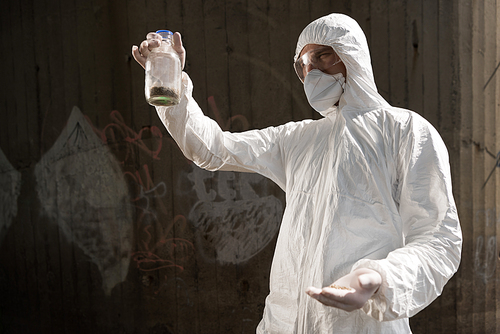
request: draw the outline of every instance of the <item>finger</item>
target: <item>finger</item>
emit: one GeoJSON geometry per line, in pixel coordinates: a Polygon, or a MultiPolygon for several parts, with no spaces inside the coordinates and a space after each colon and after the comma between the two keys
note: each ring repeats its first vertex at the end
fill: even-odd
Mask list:
{"type": "Polygon", "coordinates": [[[180,33],[179,32],[175,32],[173,36],[173,40],[174,44],[173,47],[174,49],[178,54],[181,61],[181,67],[183,70],[185,63],[185,55],[186,53],[182,43],[182,37],[180,33]]]}
{"type": "Polygon", "coordinates": [[[360,286],[364,289],[370,290],[371,289],[375,289],[379,287],[381,283],[380,278],[381,277],[373,274],[363,274],[358,277],[358,281],[360,286]]]}
{"type": "Polygon", "coordinates": [[[362,275],[358,277],[359,284],[362,288],[369,289],[372,287],[373,283],[369,275],[365,274],[366,275],[362,275]]]}
{"type": "Polygon", "coordinates": [[[322,290],[314,287],[310,287],[306,289],[306,293],[311,296],[317,295],[321,293],[322,290]]]}
{"type": "Polygon", "coordinates": [[[159,47],[161,44],[161,37],[159,34],[153,33],[149,33],[147,36],[147,40],[145,40],[140,44],[139,51],[142,55],[143,56],[147,58],[152,49],[159,47]]]}
{"type": "Polygon", "coordinates": [[[352,294],[352,291],[346,290],[342,290],[331,288],[326,288],[320,289],[313,287],[311,287],[306,290],[307,294],[316,299],[320,298],[322,300],[328,299],[328,300],[337,302],[338,303],[347,305],[346,299],[346,295],[350,293],[352,294]]]}
{"type": "Polygon", "coordinates": [[[351,311],[357,309],[362,308],[365,303],[367,302],[368,298],[372,295],[373,291],[367,290],[348,290],[340,289],[324,288],[321,294],[328,298],[332,302],[334,301],[340,305],[346,305],[344,306],[335,306],[341,308],[347,311],[351,311]]]}
{"type": "Polygon", "coordinates": [[[148,40],[144,40],[140,45],[139,47],[139,51],[141,54],[143,56],[147,58],[150,52],[150,49],[152,46],[149,42],[148,40]]]}
{"type": "Polygon", "coordinates": [[[179,32],[175,32],[173,36],[174,45],[173,46],[177,53],[182,52],[183,45],[182,44],[182,37],[180,33],[179,32]]]}
{"type": "Polygon", "coordinates": [[[150,40],[158,40],[156,41],[161,42],[162,38],[161,35],[154,32],[151,32],[146,35],[146,39],[149,41],[150,40]]]}
{"type": "Polygon", "coordinates": [[[132,54],[135,60],[144,68],[145,68],[146,57],[142,56],[140,52],[138,47],[134,45],[132,48],[132,54]]]}
{"type": "Polygon", "coordinates": [[[327,306],[335,307],[347,311],[352,311],[354,308],[349,304],[343,302],[336,299],[333,299],[331,294],[327,295],[323,294],[323,290],[315,288],[309,288],[305,291],[309,296],[315,299],[323,304],[327,306]]]}

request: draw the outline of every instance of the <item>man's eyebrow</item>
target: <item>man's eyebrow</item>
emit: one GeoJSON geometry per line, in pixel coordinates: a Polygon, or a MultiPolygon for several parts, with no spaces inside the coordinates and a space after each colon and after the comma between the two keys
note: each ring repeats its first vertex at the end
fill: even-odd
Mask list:
{"type": "Polygon", "coordinates": [[[323,47],[325,48],[320,48],[312,51],[315,53],[318,53],[326,51],[333,51],[333,49],[329,47],[323,47]]]}

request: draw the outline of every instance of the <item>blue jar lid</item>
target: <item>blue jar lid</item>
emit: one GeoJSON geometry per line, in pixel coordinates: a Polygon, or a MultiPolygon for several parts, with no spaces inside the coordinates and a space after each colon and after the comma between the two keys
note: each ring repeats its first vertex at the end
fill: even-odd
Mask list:
{"type": "Polygon", "coordinates": [[[171,31],[167,30],[157,30],[156,33],[161,35],[162,37],[162,39],[166,39],[171,38],[171,37],[173,34],[171,31]]]}

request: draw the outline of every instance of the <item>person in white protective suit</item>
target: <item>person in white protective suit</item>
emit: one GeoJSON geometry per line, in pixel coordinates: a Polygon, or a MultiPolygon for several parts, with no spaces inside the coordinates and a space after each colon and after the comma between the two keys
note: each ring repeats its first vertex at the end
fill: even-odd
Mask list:
{"type": "MultiPolygon", "coordinates": [[[[286,206],[278,238],[270,276],[270,291],[257,333],[410,333],[409,318],[427,306],[441,293],[444,286],[459,267],[462,243],[461,230],[453,197],[447,149],[437,131],[422,117],[411,111],[390,106],[378,93],[374,81],[367,41],[359,25],[350,17],[340,14],[330,14],[309,24],[299,36],[294,64],[310,104],[323,115],[322,119],[291,122],[281,126],[238,133],[223,132],[217,123],[205,116],[192,97],[193,84],[187,74],[183,73],[183,92],[180,104],[174,107],[157,107],[158,115],[186,157],[204,169],[260,173],[274,181],[286,192],[286,206]]],[[[143,66],[147,55],[158,43],[150,39],[132,50],[135,59],[143,66]]],[[[174,39],[177,51],[184,61],[185,55],[180,35],[176,32],[174,39]]]]}

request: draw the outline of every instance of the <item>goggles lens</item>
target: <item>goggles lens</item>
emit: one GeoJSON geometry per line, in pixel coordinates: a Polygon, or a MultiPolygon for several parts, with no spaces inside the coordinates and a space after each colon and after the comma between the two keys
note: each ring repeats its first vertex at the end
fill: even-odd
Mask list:
{"type": "Polygon", "coordinates": [[[340,58],[338,56],[334,51],[332,47],[326,46],[311,50],[307,52],[297,59],[294,65],[295,70],[300,80],[303,82],[306,75],[312,69],[318,69],[323,71],[341,62],[340,58]]]}

